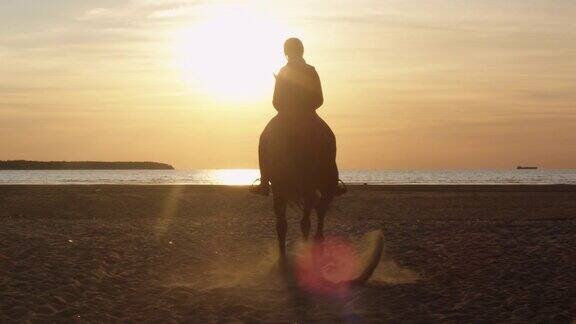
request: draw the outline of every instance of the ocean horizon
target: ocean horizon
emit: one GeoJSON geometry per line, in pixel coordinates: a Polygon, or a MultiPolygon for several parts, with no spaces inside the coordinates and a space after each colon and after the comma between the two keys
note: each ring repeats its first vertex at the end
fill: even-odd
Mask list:
{"type": "MultiPolygon", "coordinates": [[[[52,185],[93,184],[158,185],[249,185],[260,176],[258,169],[197,169],[195,170],[0,170],[0,185],[52,185]]],[[[576,169],[503,170],[491,170],[340,170],[340,178],[348,184],[387,185],[420,184],[437,185],[508,185],[512,184],[535,185],[566,184],[576,184],[576,169]]]]}

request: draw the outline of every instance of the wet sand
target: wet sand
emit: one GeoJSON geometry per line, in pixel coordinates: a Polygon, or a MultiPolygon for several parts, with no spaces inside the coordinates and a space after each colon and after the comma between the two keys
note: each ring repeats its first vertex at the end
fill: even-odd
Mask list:
{"type": "MultiPolygon", "coordinates": [[[[157,322],[262,322],[289,323],[326,322],[547,322],[569,323],[576,318],[576,188],[572,186],[356,186],[346,195],[336,200],[327,219],[327,234],[354,238],[372,230],[383,229],[385,250],[380,266],[366,286],[355,288],[339,298],[311,295],[285,282],[275,271],[276,245],[271,200],[248,194],[245,187],[201,186],[90,186],[0,186],[0,322],[29,321],[47,322],[78,320],[82,322],[146,321],[157,322]]],[[[294,210],[289,218],[289,236],[291,245],[299,239],[298,215],[294,210]]]]}

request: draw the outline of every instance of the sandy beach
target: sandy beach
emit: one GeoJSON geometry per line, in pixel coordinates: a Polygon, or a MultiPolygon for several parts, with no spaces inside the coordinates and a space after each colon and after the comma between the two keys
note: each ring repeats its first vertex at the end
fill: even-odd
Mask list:
{"type": "MultiPolygon", "coordinates": [[[[352,288],[346,295],[336,298],[309,294],[283,281],[275,271],[276,245],[271,199],[250,195],[245,187],[205,186],[0,186],[0,322],[48,322],[76,320],[82,322],[247,322],[283,323],[334,322],[522,322],[571,323],[576,316],[576,186],[353,186],[349,193],[335,201],[327,219],[327,234],[355,239],[372,230],[383,230],[385,252],[374,276],[365,286],[352,288]]],[[[299,214],[293,210],[289,219],[289,239],[292,247],[299,239],[299,214]]]]}

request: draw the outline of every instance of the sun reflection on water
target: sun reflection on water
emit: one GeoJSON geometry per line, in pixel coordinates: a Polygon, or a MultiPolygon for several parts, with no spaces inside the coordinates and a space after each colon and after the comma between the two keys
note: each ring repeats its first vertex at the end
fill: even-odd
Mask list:
{"type": "Polygon", "coordinates": [[[216,184],[229,185],[250,185],[255,179],[259,178],[259,171],[256,169],[223,169],[219,170],[213,170],[211,177],[216,184]]]}

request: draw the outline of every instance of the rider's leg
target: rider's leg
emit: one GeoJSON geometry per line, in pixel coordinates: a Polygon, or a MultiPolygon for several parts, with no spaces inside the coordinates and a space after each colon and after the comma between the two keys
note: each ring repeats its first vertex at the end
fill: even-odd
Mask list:
{"type": "Polygon", "coordinates": [[[326,136],[324,137],[325,141],[324,143],[326,151],[323,152],[323,154],[327,160],[324,162],[326,166],[325,180],[329,188],[328,190],[332,192],[337,196],[341,195],[347,192],[347,190],[345,186],[339,187],[339,173],[336,162],[336,156],[337,150],[336,139],[335,135],[332,130],[326,122],[321,118],[317,115],[315,115],[318,127],[323,130],[320,132],[326,136]]]}
{"type": "Polygon", "coordinates": [[[334,194],[335,196],[339,196],[345,194],[347,191],[347,189],[343,182],[341,183],[344,185],[340,186],[339,183],[339,174],[337,166],[335,160],[334,161],[332,169],[333,168],[332,172],[334,173],[333,180],[335,180],[334,186],[335,186],[334,194]]]}
{"type": "Polygon", "coordinates": [[[251,188],[252,193],[268,196],[270,189],[270,184],[269,186],[270,179],[269,172],[267,168],[267,163],[265,163],[265,152],[266,128],[261,135],[259,141],[258,151],[260,172],[261,176],[259,185],[251,188]]]}

